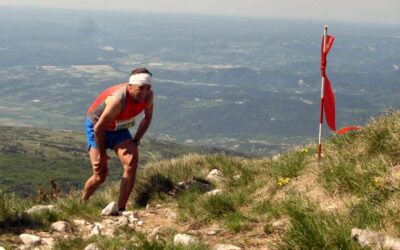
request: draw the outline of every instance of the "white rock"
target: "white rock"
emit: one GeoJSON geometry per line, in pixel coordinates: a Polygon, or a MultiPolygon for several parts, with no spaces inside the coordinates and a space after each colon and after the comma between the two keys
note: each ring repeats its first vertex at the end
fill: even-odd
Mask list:
{"type": "Polygon", "coordinates": [[[53,248],[55,244],[55,240],[53,238],[47,237],[49,238],[43,238],[41,239],[41,243],[45,245],[51,247],[49,248],[53,248]]]}
{"type": "Polygon", "coordinates": [[[25,245],[30,246],[36,246],[40,244],[41,242],[41,238],[37,236],[28,234],[20,234],[19,237],[25,245]]]}
{"type": "Polygon", "coordinates": [[[97,235],[101,235],[101,230],[100,226],[96,224],[97,225],[94,225],[91,231],[90,235],[92,236],[97,235]]]}
{"type": "Polygon", "coordinates": [[[54,205],[37,205],[27,210],[26,209],[26,213],[30,214],[43,212],[48,211],[55,211],[56,209],[54,205]]]}
{"type": "Polygon", "coordinates": [[[136,222],[139,221],[139,218],[133,214],[129,216],[128,219],[130,223],[136,222]]]}
{"type": "Polygon", "coordinates": [[[215,189],[215,190],[210,191],[206,193],[205,192],[205,196],[209,196],[222,195],[223,193],[223,191],[219,189],[215,189]]]}
{"type": "Polygon", "coordinates": [[[0,250],[6,250],[6,249],[0,246],[0,250]]]}
{"type": "Polygon", "coordinates": [[[356,228],[353,228],[351,232],[351,237],[357,240],[362,247],[369,247],[372,249],[385,249],[400,250],[400,240],[399,238],[395,238],[376,232],[368,230],[364,230],[356,228]]]}
{"type": "Polygon", "coordinates": [[[145,223],[143,221],[139,220],[137,223],[138,226],[141,226],[145,223]]]}
{"type": "Polygon", "coordinates": [[[228,244],[218,244],[216,245],[211,249],[216,250],[241,250],[241,248],[234,245],[228,244]]]}
{"type": "Polygon", "coordinates": [[[239,180],[241,177],[239,174],[234,176],[233,177],[234,180],[239,180]]]}
{"type": "Polygon", "coordinates": [[[83,249],[86,250],[101,250],[101,247],[100,249],[96,243],[92,243],[88,245],[83,249]]]}
{"type": "Polygon", "coordinates": [[[220,170],[216,169],[214,169],[210,171],[206,178],[207,180],[212,181],[218,182],[218,181],[222,180],[223,176],[223,174],[220,170]]]}
{"type": "Polygon", "coordinates": [[[118,215],[119,214],[119,210],[118,206],[116,202],[112,202],[110,203],[102,210],[101,215],[106,216],[114,215],[118,215]]]}
{"type": "Polygon", "coordinates": [[[174,237],[174,244],[177,245],[182,245],[186,246],[194,244],[198,244],[199,242],[199,241],[196,237],[185,234],[176,234],[174,237]]]}
{"type": "Polygon", "coordinates": [[[206,229],[205,232],[206,235],[215,235],[221,231],[219,228],[208,228],[210,229],[206,229]]]}
{"type": "Polygon", "coordinates": [[[133,211],[124,211],[123,210],[122,215],[128,217],[132,215],[133,215],[137,214],[133,211]]]}
{"type": "Polygon", "coordinates": [[[52,229],[56,231],[65,233],[66,232],[72,232],[71,227],[69,223],[64,221],[56,221],[58,222],[54,222],[51,226],[52,229]]]}
{"type": "Polygon", "coordinates": [[[73,223],[77,226],[85,226],[91,224],[85,220],[82,220],[76,219],[72,221],[74,222],[73,223]]]}

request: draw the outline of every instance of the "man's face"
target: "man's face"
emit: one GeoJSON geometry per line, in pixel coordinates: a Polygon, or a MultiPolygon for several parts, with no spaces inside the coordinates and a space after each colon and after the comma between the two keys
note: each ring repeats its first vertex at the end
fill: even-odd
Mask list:
{"type": "Polygon", "coordinates": [[[130,94],[131,100],[137,102],[141,102],[145,100],[149,95],[151,91],[151,85],[147,84],[135,85],[131,85],[130,83],[129,87],[130,91],[129,90],[130,94]]]}

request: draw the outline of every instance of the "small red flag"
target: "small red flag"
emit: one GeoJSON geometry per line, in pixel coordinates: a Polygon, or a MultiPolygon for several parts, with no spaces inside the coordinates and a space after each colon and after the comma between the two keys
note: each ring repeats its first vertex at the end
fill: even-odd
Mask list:
{"type": "Polygon", "coordinates": [[[350,127],[346,127],[341,129],[336,132],[337,134],[341,135],[347,133],[347,132],[361,129],[361,127],[357,126],[348,126],[350,127]]]}
{"type": "Polygon", "coordinates": [[[323,49],[324,43],[324,37],[322,38],[321,55],[321,76],[325,78],[324,87],[324,98],[323,96],[324,111],[326,116],[326,120],[328,125],[331,130],[336,131],[335,110],[335,99],[333,91],[329,80],[326,74],[326,59],[329,52],[332,46],[334,41],[334,37],[329,35],[328,34],[326,44],[325,51],[325,53],[323,49]]]}

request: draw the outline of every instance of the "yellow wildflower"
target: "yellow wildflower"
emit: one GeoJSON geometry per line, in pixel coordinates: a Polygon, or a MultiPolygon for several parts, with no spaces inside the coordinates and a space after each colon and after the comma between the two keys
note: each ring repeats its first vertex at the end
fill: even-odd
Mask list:
{"type": "Polygon", "coordinates": [[[277,186],[280,188],[288,184],[290,180],[291,179],[287,178],[279,177],[277,181],[277,186]]]}

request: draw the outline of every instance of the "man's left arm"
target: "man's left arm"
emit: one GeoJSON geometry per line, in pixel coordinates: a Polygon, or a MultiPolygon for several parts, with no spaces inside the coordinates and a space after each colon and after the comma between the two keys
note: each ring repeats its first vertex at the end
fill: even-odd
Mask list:
{"type": "Polygon", "coordinates": [[[153,93],[152,91],[147,101],[147,103],[146,107],[144,111],[144,116],[140,123],[136,133],[133,140],[136,141],[140,141],[143,136],[147,130],[150,124],[152,119],[153,109],[153,93]]]}

